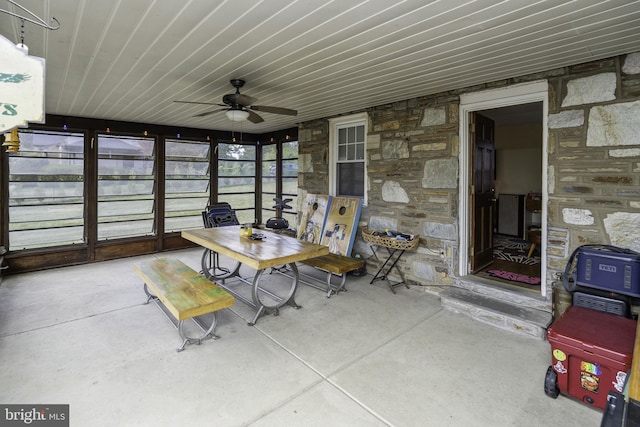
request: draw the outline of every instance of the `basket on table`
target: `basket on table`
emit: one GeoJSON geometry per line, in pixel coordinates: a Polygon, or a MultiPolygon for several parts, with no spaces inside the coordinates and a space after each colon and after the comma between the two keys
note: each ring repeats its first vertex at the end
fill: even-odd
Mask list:
{"type": "Polygon", "coordinates": [[[362,236],[365,241],[366,242],[372,245],[382,246],[393,249],[404,250],[413,250],[418,246],[419,242],[419,236],[414,236],[413,240],[403,240],[397,239],[393,237],[376,235],[374,231],[373,231],[366,228],[362,230],[362,236]]]}

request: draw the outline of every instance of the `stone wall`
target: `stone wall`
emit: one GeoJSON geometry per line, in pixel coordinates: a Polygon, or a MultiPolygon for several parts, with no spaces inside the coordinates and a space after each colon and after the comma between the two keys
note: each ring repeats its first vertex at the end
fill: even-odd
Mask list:
{"type": "MultiPolygon", "coordinates": [[[[567,230],[570,249],[589,243],[603,243],[640,250],[640,52],[615,58],[568,67],[565,74],[550,79],[550,108],[548,120],[549,150],[548,169],[549,177],[548,225],[567,230]]],[[[549,270],[561,271],[565,264],[564,253],[557,254],[549,252],[549,270]]]]}
{"type": "MultiPolygon", "coordinates": [[[[457,268],[458,228],[458,208],[459,94],[543,79],[549,81],[548,216],[548,278],[563,269],[570,249],[585,243],[608,243],[640,250],[640,71],[640,53],[618,57],[408,100],[366,109],[369,118],[367,141],[368,203],[363,209],[360,227],[397,229],[423,236],[419,250],[405,253],[399,265],[408,280],[416,285],[441,287],[451,284],[457,268]]],[[[301,124],[299,133],[301,170],[299,184],[301,193],[328,193],[329,118],[301,124]]],[[[354,251],[370,256],[368,247],[359,238],[354,251]]],[[[371,268],[376,268],[376,263],[370,260],[371,268]]]]}

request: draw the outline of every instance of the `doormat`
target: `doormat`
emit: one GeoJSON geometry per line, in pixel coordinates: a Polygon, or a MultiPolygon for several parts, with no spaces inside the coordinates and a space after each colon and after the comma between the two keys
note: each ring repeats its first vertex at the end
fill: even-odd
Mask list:
{"type": "Polygon", "coordinates": [[[532,285],[540,285],[541,281],[541,277],[534,277],[524,274],[511,272],[503,270],[488,270],[487,273],[491,276],[505,280],[532,285]]]}

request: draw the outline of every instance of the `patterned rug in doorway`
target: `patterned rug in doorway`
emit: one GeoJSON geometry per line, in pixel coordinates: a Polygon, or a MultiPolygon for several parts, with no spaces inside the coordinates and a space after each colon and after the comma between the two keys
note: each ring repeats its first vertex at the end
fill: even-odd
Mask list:
{"type": "Polygon", "coordinates": [[[527,257],[531,244],[529,241],[514,237],[495,234],[494,236],[493,249],[494,259],[499,259],[512,262],[529,265],[535,265],[540,264],[539,250],[537,247],[531,257],[527,257]]]}

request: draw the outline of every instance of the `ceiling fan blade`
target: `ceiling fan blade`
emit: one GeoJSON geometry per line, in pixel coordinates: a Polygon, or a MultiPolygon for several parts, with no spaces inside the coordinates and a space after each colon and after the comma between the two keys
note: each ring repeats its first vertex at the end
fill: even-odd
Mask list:
{"type": "Polygon", "coordinates": [[[243,94],[239,94],[236,101],[238,105],[247,106],[251,105],[252,104],[257,101],[257,99],[243,94]]]}
{"type": "Polygon", "coordinates": [[[191,104],[206,105],[219,105],[221,104],[213,103],[200,102],[190,101],[185,101],[175,100],[172,102],[179,103],[191,104]]]}
{"type": "Polygon", "coordinates": [[[204,117],[214,113],[227,110],[226,107],[225,109],[221,109],[213,110],[197,114],[192,117],[204,117]]]}
{"type": "Polygon", "coordinates": [[[253,110],[277,114],[295,116],[297,115],[297,111],[295,110],[280,107],[264,106],[251,106],[250,108],[253,110]]]}
{"type": "Polygon", "coordinates": [[[248,120],[255,124],[260,123],[264,121],[264,119],[257,114],[252,111],[247,111],[249,114],[248,120]]]}

